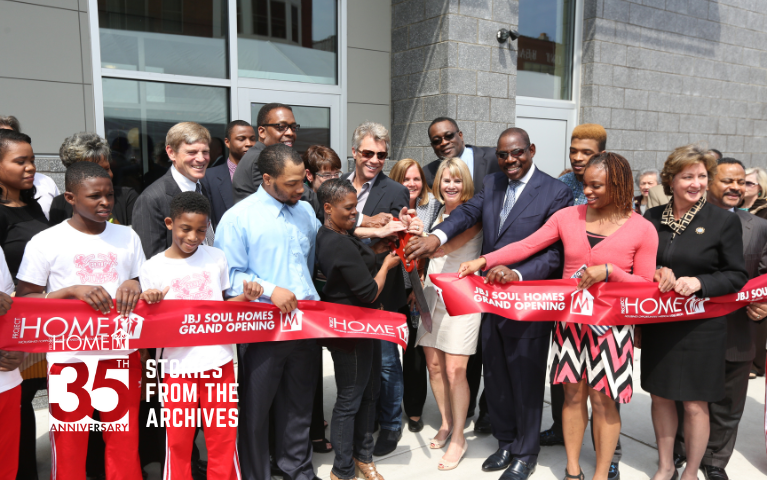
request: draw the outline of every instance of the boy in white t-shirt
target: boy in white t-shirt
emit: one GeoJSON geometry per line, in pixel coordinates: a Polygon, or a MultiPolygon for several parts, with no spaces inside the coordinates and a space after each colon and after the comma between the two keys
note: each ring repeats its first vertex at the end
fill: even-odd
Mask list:
{"type": "MultiPolygon", "coordinates": [[[[131,228],[108,223],[114,203],[114,189],[107,171],[92,162],[79,162],[68,168],[65,177],[65,199],[73,208],[72,218],[37,234],[27,244],[18,274],[17,296],[83,300],[96,310],[99,316],[129,315],[140,297],[141,290],[137,277],[145,259],[139,238],[131,228]],[[117,311],[113,311],[113,297],[116,301],[117,311]]],[[[128,370],[129,385],[118,392],[120,408],[100,412],[101,422],[117,422],[128,411],[128,431],[102,432],[105,443],[105,468],[108,480],[134,480],[142,478],[138,449],[139,417],[142,371],[142,362],[136,349],[83,352],[56,352],[47,354],[49,385],[52,376],[61,374],[68,365],[81,363],[87,358],[98,358],[97,370],[128,370]]],[[[52,478],[59,480],[83,480],[86,476],[85,468],[89,431],[57,431],[51,433],[52,478]]],[[[92,416],[94,408],[90,405],[81,405],[73,412],[65,412],[58,404],[50,403],[48,412],[63,422],[78,421],[85,416],[92,416]]],[[[109,388],[115,380],[96,374],[92,389],[109,388]]]]}
{"type": "MultiPolygon", "coordinates": [[[[198,418],[196,413],[199,404],[208,454],[207,477],[219,480],[240,480],[239,460],[236,449],[237,423],[231,423],[237,414],[237,402],[232,400],[230,392],[236,391],[232,345],[211,345],[205,346],[166,348],[157,350],[158,360],[164,361],[157,369],[158,375],[164,367],[165,373],[162,379],[171,393],[177,387],[179,392],[195,391],[194,398],[181,398],[176,401],[169,394],[162,405],[179,420],[180,426],[171,423],[166,426],[166,441],[165,480],[190,479],[192,450],[197,425],[183,422],[188,415],[198,418]],[[226,393],[224,398],[218,396],[218,391],[226,393]]],[[[171,248],[154,256],[143,265],[139,278],[144,291],[140,297],[151,304],[164,299],[223,300],[223,292],[230,287],[227,261],[224,253],[216,248],[204,245],[210,212],[209,202],[203,195],[193,192],[184,192],[175,196],[170,203],[170,216],[164,220],[172,235],[171,248]]],[[[243,281],[244,294],[228,299],[235,301],[253,301],[263,294],[263,288],[256,282],[243,281]]]]}
{"type": "MultiPolygon", "coordinates": [[[[21,389],[22,378],[18,368],[24,357],[23,352],[13,352],[0,350],[0,422],[3,426],[0,430],[0,479],[14,479],[17,474],[19,455],[20,429],[21,389]]],[[[11,294],[14,290],[14,284],[6,262],[3,250],[0,247],[0,315],[4,315],[10,310],[12,302],[11,294]]]]}

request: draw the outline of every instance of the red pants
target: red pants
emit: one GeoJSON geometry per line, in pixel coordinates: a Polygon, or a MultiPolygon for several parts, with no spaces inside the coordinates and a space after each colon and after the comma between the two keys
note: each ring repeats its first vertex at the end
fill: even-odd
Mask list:
{"type": "MultiPolygon", "coordinates": [[[[128,432],[102,432],[105,445],[105,467],[107,480],[140,480],[142,476],[138,448],[139,426],[139,409],[141,397],[142,366],[138,351],[129,355],[127,368],[124,360],[112,359],[99,361],[91,393],[99,388],[114,388],[120,399],[119,406],[110,412],[100,412],[101,422],[112,422],[120,420],[125,413],[120,408],[127,408],[128,416],[128,432]],[[128,387],[105,374],[109,370],[120,370],[128,368],[129,374],[128,387]]],[[[86,460],[89,431],[54,431],[50,433],[51,445],[51,480],[81,480],[86,478],[86,460]]],[[[53,408],[57,409],[55,416],[61,421],[77,421],[84,415],[91,416],[94,411],[93,407],[82,402],[74,412],[65,412],[56,404],[49,404],[49,416],[53,408]]],[[[68,384],[69,392],[74,391],[72,385],[82,382],[80,375],[88,372],[81,362],[73,364],[53,364],[49,366],[48,376],[57,375],[65,368],[78,365],[78,376],[75,382],[68,384]]]]}
{"type": "Polygon", "coordinates": [[[0,422],[3,426],[0,429],[0,479],[12,479],[16,478],[19,458],[20,422],[21,398],[21,386],[19,385],[0,394],[0,422]]]}
{"type": "Polygon", "coordinates": [[[202,411],[200,415],[208,454],[207,475],[209,479],[224,480],[241,480],[239,460],[236,446],[237,428],[230,425],[233,416],[236,420],[237,402],[230,399],[230,385],[236,384],[232,361],[221,367],[221,378],[213,378],[214,369],[203,373],[211,378],[173,378],[166,375],[162,382],[168,385],[168,396],[163,404],[164,410],[171,412],[169,422],[166,426],[166,457],[164,469],[164,480],[191,480],[191,461],[192,449],[197,427],[197,411],[199,406],[202,411]],[[191,397],[183,398],[183,392],[191,392],[196,386],[196,394],[191,397]],[[217,390],[218,385],[226,393],[225,398],[219,398],[217,390]],[[172,398],[174,391],[181,392],[181,397],[172,398]],[[187,421],[187,417],[193,415],[194,422],[187,421]],[[203,412],[208,412],[207,420],[203,412]]]}

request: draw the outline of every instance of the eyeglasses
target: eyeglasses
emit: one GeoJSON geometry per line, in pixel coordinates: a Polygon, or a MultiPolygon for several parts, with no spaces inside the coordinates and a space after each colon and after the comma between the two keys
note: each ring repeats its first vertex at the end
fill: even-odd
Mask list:
{"type": "Polygon", "coordinates": [[[335,171],[337,172],[323,173],[317,173],[316,176],[317,177],[324,180],[332,179],[336,179],[340,177],[341,173],[340,171],[335,171]]]}
{"type": "Polygon", "coordinates": [[[496,151],[496,156],[500,159],[504,160],[511,156],[515,158],[521,157],[525,151],[529,148],[527,147],[520,149],[520,148],[509,151],[496,151]]]}
{"type": "Polygon", "coordinates": [[[448,132],[442,137],[433,137],[431,140],[431,144],[434,146],[440,145],[443,141],[452,141],[458,132],[448,132]]]}
{"type": "Polygon", "coordinates": [[[358,150],[356,151],[366,159],[370,159],[374,156],[375,156],[380,160],[384,160],[388,157],[388,152],[385,151],[381,152],[375,152],[367,150],[358,150]]]}
{"type": "Polygon", "coordinates": [[[260,125],[266,127],[271,127],[275,128],[278,132],[283,133],[289,128],[296,134],[300,128],[300,125],[295,123],[293,124],[285,124],[279,123],[281,124],[266,124],[260,125]]]}
{"type": "Polygon", "coordinates": [[[753,187],[757,186],[758,184],[754,182],[746,181],[745,183],[746,187],[752,188],[753,187]]]}

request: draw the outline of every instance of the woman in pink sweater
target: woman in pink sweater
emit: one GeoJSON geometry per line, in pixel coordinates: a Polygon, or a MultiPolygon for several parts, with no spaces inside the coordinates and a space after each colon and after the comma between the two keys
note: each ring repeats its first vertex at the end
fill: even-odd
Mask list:
{"type": "MultiPolygon", "coordinates": [[[[563,209],[554,214],[542,228],[524,240],[510,244],[497,251],[461,265],[458,272],[461,277],[496,266],[516,263],[561,240],[564,246],[564,278],[580,278],[578,289],[585,289],[600,281],[631,282],[653,281],[658,242],[657,232],[651,223],[632,211],[633,181],[630,165],[622,156],[612,153],[601,153],[587,163],[584,173],[584,192],[588,204],[563,209]]],[[[634,326],[591,326],[574,323],[557,322],[553,340],[553,360],[551,370],[551,382],[564,384],[563,430],[568,460],[565,479],[584,479],[579,466],[579,456],[588,419],[587,400],[591,399],[597,462],[593,479],[606,479],[620,432],[620,416],[615,403],[628,403],[632,397],[633,353],[634,326]]],[[[507,283],[502,277],[490,274],[485,283],[507,283]]]]}

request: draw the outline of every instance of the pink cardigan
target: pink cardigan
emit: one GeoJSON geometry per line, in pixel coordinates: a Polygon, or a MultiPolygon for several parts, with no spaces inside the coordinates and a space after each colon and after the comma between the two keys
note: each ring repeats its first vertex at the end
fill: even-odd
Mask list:
{"type": "Polygon", "coordinates": [[[483,255],[487,262],[486,270],[498,265],[510,265],[524,260],[561,239],[564,245],[564,271],[563,278],[570,278],[582,265],[591,266],[610,263],[615,266],[608,280],[622,282],[651,282],[655,271],[658,242],[657,231],[651,223],[634,212],[618,230],[604,239],[592,249],[587,238],[585,222],[587,205],[580,205],[562,209],[554,214],[540,229],[523,240],[508,245],[492,253],[483,255]]]}

